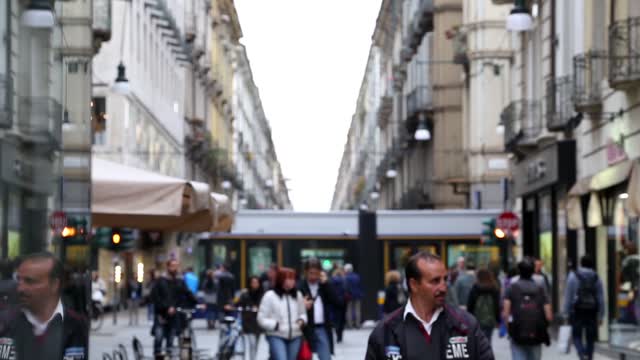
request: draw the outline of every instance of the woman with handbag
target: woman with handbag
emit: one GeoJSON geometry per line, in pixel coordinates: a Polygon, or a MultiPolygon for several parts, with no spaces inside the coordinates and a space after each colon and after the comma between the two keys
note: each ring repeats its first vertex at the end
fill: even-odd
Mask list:
{"type": "Polygon", "coordinates": [[[302,339],[302,329],[307,322],[307,316],[303,296],[296,288],[296,275],[295,270],[288,268],[280,268],[277,273],[275,287],[265,293],[260,303],[257,318],[258,323],[266,332],[270,350],[270,360],[296,360],[301,347],[302,339]]]}

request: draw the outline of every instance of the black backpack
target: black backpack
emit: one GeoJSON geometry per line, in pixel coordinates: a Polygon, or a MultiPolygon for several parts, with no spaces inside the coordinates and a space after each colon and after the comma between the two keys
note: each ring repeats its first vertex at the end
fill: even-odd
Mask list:
{"type": "Polygon", "coordinates": [[[548,344],[549,340],[547,329],[547,323],[544,311],[544,296],[543,289],[532,281],[524,281],[520,280],[511,285],[511,293],[512,307],[511,312],[513,320],[509,325],[509,335],[515,343],[522,345],[538,345],[542,343],[548,344]]]}
{"type": "Polygon", "coordinates": [[[573,309],[575,313],[586,314],[597,314],[598,309],[597,286],[598,279],[597,274],[592,277],[586,277],[580,274],[576,270],[575,274],[578,280],[579,284],[573,304],[573,309]]]}

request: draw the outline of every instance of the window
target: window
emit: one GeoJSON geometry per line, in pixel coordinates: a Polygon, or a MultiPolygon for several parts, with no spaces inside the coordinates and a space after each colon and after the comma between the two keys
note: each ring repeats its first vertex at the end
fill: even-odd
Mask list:
{"type": "Polygon", "coordinates": [[[106,145],[106,126],[107,128],[106,97],[93,97],[91,104],[91,113],[93,136],[93,145],[106,145]]]}

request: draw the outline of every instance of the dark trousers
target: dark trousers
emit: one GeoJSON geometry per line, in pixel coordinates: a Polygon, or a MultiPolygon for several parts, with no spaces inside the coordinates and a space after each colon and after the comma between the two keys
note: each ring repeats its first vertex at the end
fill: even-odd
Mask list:
{"type": "Polygon", "coordinates": [[[166,341],[166,353],[169,353],[174,344],[173,344],[175,337],[179,335],[180,331],[180,324],[178,316],[172,316],[165,318],[156,314],[152,333],[154,337],[154,354],[162,353],[163,347],[163,341],[166,341]]]}
{"type": "Polygon", "coordinates": [[[570,322],[572,327],[572,336],[574,345],[580,359],[591,360],[593,357],[594,349],[594,345],[597,335],[598,324],[597,319],[593,316],[589,317],[573,317],[570,322]]]}
{"type": "Polygon", "coordinates": [[[334,320],[337,342],[340,343],[342,342],[344,329],[346,324],[346,309],[347,308],[343,307],[341,308],[335,308],[334,319],[334,320]]]}

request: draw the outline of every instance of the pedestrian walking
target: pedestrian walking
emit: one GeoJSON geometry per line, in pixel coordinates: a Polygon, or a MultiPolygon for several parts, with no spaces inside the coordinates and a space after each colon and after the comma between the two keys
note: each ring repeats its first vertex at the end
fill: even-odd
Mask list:
{"type": "Polygon", "coordinates": [[[186,268],[183,275],[185,283],[190,291],[191,291],[195,296],[197,292],[199,287],[199,280],[192,267],[187,267],[189,268],[186,268]]]}
{"type": "Polygon", "coordinates": [[[346,303],[347,307],[346,322],[348,327],[353,328],[360,328],[362,323],[361,316],[361,307],[363,295],[360,275],[354,271],[352,264],[347,263],[344,267],[346,282],[346,303]]]}
{"type": "Polygon", "coordinates": [[[346,292],[346,280],[343,269],[339,267],[334,270],[333,275],[330,280],[330,283],[337,297],[342,300],[341,306],[333,305],[330,307],[331,311],[331,318],[332,322],[335,326],[336,338],[336,343],[342,343],[344,329],[346,324],[346,303],[347,299],[346,292]]]}
{"type": "Polygon", "coordinates": [[[535,267],[534,276],[535,280],[540,284],[544,284],[545,290],[549,295],[551,292],[551,283],[549,279],[549,275],[544,272],[544,260],[540,259],[541,258],[536,258],[534,262],[534,269],[535,267]]]}
{"type": "Polygon", "coordinates": [[[193,294],[187,287],[183,278],[178,275],[179,263],[176,259],[172,259],[167,262],[167,272],[166,276],[160,277],[153,289],[151,297],[154,303],[155,317],[152,329],[152,333],[154,337],[154,354],[158,355],[163,353],[162,342],[166,343],[166,348],[173,348],[173,339],[180,334],[183,325],[181,317],[176,308],[183,307],[191,308],[198,302],[193,294]]]}
{"type": "Polygon", "coordinates": [[[140,301],[142,290],[142,285],[136,279],[133,275],[132,275],[127,283],[127,307],[129,319],[129,326],[136,326],[139,324],[139,320],[138,311],[140,307],[140,301]]]}
{"type": "Polygon", "coordinates": [[[263,331],[262,330],[258,323],[257,318],[258,309],[264,293],[262,287],[259,277],[255,276],[249,277],[249,287],[242,292],[239,298],[238,305],[242,310],[242,323],[243,331],[248,340],[249,346],[249,356],[250,360],[255,360],[257,355],[258,346],[260,337],[263,331]]]}
{"type": "Polygon", "coordinates": [[[151,269],[148,273],[149,277],[145,284],[144,284],[142,292],[143,296],[143,300],[146,304],[147,308],[147,320],[151,323],[154,319],[154,303],[151,295],[158,278],[157,272],[155,269],[151,269]]]}
{"type": "Polygon", "coordinates": [[[376,360],[399,359],[405,360],[440,359],[456,359],[489,360],[494,359],[491,348],[478,323],[474,317],[459,307],[451,306],[446,303],[447,283],[447,270],[439,256],[426,252],[419,252],[411,257],[404,268],[409,291],[409,299],[406,305],[396,310],[383,321],[379,322],[369,337],[365,360],[376,360]]]}
{"type": "Polygon", "coordinates": [[[490,345],[492,336],[493,330],[500,322],[500,291],[492,272],[487,269],[479,269],[476,275],[477,281],[472,288],[470,292],[467,307],[468,312],[474,315],[480,326],[490,345]]]}
{"type": "Polygon", "coordinates": [[[332,324],[330,320],[330,306],[343,307],[343,300],[337,297],[331,285],[324,276],[321,277],[322,268],[319,260],[311,257],[305,264],[305,278],[300,288],[305,299],[309,329],[308,333],[306,334],[312,349],[318,356],[319,360],[330,360],[333,353],[333,347],[332,324]]]}
{"type": "Polygon", "coordinates": [[[591,256],[585,254],[580,261],[580,267],[575,271],[570,272],[568,276],[564,299],[564,314],[568,317],[572,330],[572,336],[575,347],[580,359],[592,360],[593,356],[595,339],[596,340],[598,327],[602,322],[604,314],[604,293],[602,283],[594,269],[594,262],[591,256]],[[584,335],[585,341],[582,340],[584,335]]]}
{"type": "Polygon", "coordinates": [[[217,272],[214,272],[215,278],[217,285],[217,306],[219,319],[227,315],[232,315],[235,292],[235,277],[228,269],[229,267],[225,264],[221,264],[217,272]]]}
{"type": "Polygon", "coordinates": [[[401,276],[399,271],[395,270],[390,270],[385,276],[385,281],[386,285],[384,293],[385,293],[385,298],[383,308],[383,312],[386,316],[391,313],[397,309],[403,306],[406,300],[405,292],[401,284],[401,276]]]}
{"type": "Polygon", "coordinates": [[[216,322],[218,314],[217,303],[217,293],[218,283],[213,270],[210,269],[206,271],[206,274],[203,280],[200,284],[200,289],[203,293],[203,297],[206,307],[206,313],[207,325],[208,329],[215,329],[216,322]]]}
{"type": "Polygon", "coordinates": [[[503,307],[503,320],[506,324],[511,341],[512,360],[539,360],[541,356],[541,344],[549,345],[550,341],[547,329],[548,324],[552,319],[552,309],[546,291],[532,279],[534,272],[534,262],[532,258],[526,257],[518,264],[519,274],[518,280],[512,283],[506,291],[503,307]]]}
{"type": "Polygon", "coordinates": [[[277,273],[274,288],[265,293],[260,303],[257,316],[257,322],[266,332],[267,340],[269,344],[270,360],[296,360],[302,341],[302,330],[307,322],[307,315],[303,295],[295,286],[296,278],[295,270],[288,268],[280,268],[277,273]]]}
{"type": "Polygon", "coordinates": [[[455,281],[454,286],[454,290],[456,293],[456,298],[458,302],[461,307],[466,308],[468,301],[469,294],[476,280],[474,272],[474,268],[472,264],[467,264],[464,257],[459,257],[458,262],[458,274],[455,281]]]}

